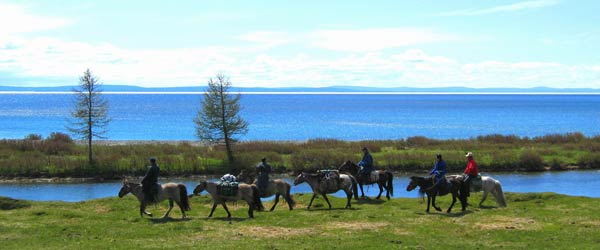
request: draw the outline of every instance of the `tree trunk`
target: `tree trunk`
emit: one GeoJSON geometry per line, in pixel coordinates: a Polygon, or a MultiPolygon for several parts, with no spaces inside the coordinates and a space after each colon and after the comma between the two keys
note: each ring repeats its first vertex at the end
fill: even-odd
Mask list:
{"type": "Polygon", "coordinates": [[[93,165],[92,144],[93,131],[92,128],[92,109],[93,105],[92,100],[92,90],[91,87],[88,91],[88,96],[89,100],[88,105],[88,139],[88,162],[91,167],[93,165]]]}
{"type": "Polygon", "coordinates": [[[230,168],[231,174],[235,174],[236,170],[234,166],[234,158],[232,149],[229,136],[230,137],[228,129],[226,125],[225,106],[224,93],[224,89],[222,83],[219,87],[220,100],[221,114],[221,118],[223,135],[225,143],[228,162],[230,168]]]}

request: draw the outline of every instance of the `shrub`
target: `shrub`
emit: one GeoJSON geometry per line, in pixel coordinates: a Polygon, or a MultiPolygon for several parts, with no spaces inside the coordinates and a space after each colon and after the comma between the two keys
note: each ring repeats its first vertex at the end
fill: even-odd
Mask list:
{"type": "Polygon", "coordinates": [[[596,152],[591,152],[593,153],[587,153],[580,156],[577,161],[579,166],[585,168],[599,168],[600,166],[600,153],[596,152]]]}
{"type": "Polygon", "coordinates": [[[43,143],[42,147],[44,152],[51,155],[56,155],[71,152],[74,143],[70,136],[66,134],[58,132],[53,132],[43,143]]]}
{"type": "Polygon", "coordinates": [[[544,164],[542,159],[538,154],[538,153],[532,150],[526,150],[524,151],[523,151],[520,157],[520,166],[526,170],[531,171],[537,171],[544,170],[544,164]]]}

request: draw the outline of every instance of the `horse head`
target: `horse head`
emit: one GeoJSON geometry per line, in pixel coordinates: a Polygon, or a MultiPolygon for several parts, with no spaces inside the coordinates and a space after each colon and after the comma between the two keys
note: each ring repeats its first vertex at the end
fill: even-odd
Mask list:
{"type": "Polygon", "coordinates": [[[301,173],[296,177],[294,181],[294,185],[297,185],[302,183],[306,181],[306,176],[305,178],[306,173],[303,172],[301,173]]]}
{"type": "Polygon", "coordinates": [[[197,185],[193,191],[194,196],[195,195],[198,195],[203,191],[205,190],[207,186],[207,182],[205,181],[201,181],[199,185],[197,185]]]}
{"type": "Polygon", "coordinates": [[[121,198],[123,197],[132,191],[132,184],[134,183],[127,182],[125,179],[123,182],[123,185],[118,194],[119,198],[121,198]]]}
{"type": "Polygon", "coordinates": [[[337,169],[340,171],[351,173],[352,175],[356,175],[360,171],[360,167],[353,162],[349,160],[347,161],[346,161],[337,169]]]}
{"type": "Polygon", "coordinates": [[[242,169],[237,177],[236,175],[236,179],[240,182],[243,182],[249,184],[253,183],[255,177],[243,170],[242,169]]]}
{"type": "Polygon", "coordinates": [[[409,178],[411,179],[411,180],[408,185],[406,189],[407,191],[411,191],[415,189],[418,186],[420,186],[424,179],[423,177],[413,176],[409,178]]]}

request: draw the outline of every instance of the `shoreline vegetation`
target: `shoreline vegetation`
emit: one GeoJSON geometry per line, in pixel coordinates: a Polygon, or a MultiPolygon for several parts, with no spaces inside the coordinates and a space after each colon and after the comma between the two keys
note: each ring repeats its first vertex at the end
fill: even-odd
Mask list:
{"type": "MultiPolygon", "coordinates": [[[[399,172],[409,172],[422,173],[432,168],[436,153],[442,154],[447,162],[449,172],[461,172],[466,164],[464,156],[467,151],[474,152],[480,171],[488,172],[568,170],[575,169],[600,169],[600,136],[587,137],[581,133],[553,134],[536,137],[526,137],[493,134],[464,139],[441,140],[418,136],[395,140],[348,141],[332,139],[313,139],[305,141],[242,141],[234,145],[236,168],[251,170],[262,157],[266,157],[277,174],[291,174],[301,171],[336,168],[346,160],[358,161],[361,155],[360,150],[363,146],[368,147],[373,155],[376,168],[399,172]]],[[[13,180],[44,179],[54,180],[88,178],[95,180],[108,180],[121,179],[126,176],[140,176],[145,173],[148,157],[157,157],[163,177],[182,177],[225,174],[231,169],[227,162],[224,146],[209,146],[196,141],[94,141],[94,165],[87,163],[86,146],[71,139],[67,134],[53,133],[47,138],[32,134],[23,139],[0,139],[0,177],[4,182],[13,180]]]]}

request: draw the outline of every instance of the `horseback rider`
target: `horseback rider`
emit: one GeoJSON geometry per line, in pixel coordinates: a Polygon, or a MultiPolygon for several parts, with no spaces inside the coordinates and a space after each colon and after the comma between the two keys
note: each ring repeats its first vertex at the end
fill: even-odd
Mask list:
{"type": "Polygon", "coordinates": [[[373,159],[367,147],[362,147],[363,156],[361,160],[358,164],[362,168],[360,172],[360,176],[361,176],[363,180],[367,181],[370,180],[370,175],[372,171],[374,171],[373,163],[373,159]]]}
{"type": "Polygon", "coordinates": [[[142,189],[145,198],[145,202],[150,203],[154,203],[158,201],[157,197],[158,193],[158,180],[160,169],[156,162],[156,158],[152,157],[148,160],[150,161],[150,165],[144,177],[141,182],[142,184],[142,189]]]}
{"type": "Polygon", "coordinates": [[[267,163],[266,158],[262,158],[260,163],[258,163],[256,167],[257,177],[257,186],[260,192],[264,192],[267,188],[269,183],[269,174],[270,174],[272,170],[271,166],[267,163]]]}
{"type": "Polygon", "coordinates": [[[447,187],[446,186],[446,180],[445,176],[447,172],[446,167],[447,167],[446,162],[442,159],[442,155],[437,153],[436,158],[436,162],[433,169],[431,170],[429,174],[434,176],[435,184],[438,188],[438,190],[442,190],[447,187]]]}
{"type": "Polygon", "coordinates": [[[469,151],[466,155],[467,160],[467,164],[466,168],[464,172],[464,180],[465,186],[464,190],[466,194],[467,197],[471,196],[470,195],[470,189],[471,181],[478,176],[478,166],[474,159],[473,158],[473,153],[469,151]]]}

